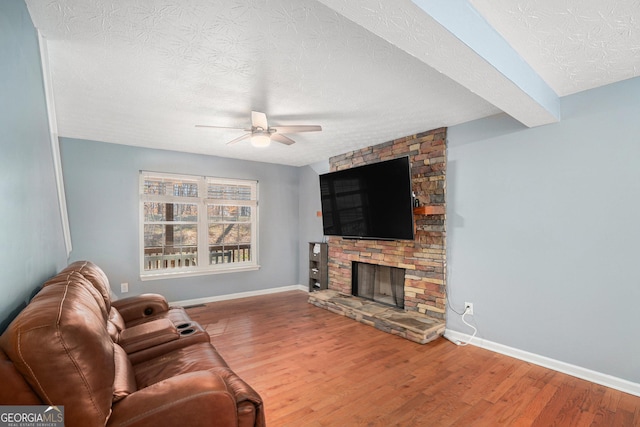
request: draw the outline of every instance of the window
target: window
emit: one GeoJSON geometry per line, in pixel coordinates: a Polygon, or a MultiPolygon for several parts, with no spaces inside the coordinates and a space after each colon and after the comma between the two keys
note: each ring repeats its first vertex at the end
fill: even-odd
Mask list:
{"type": "Polygon", "coordinates": [[[168,174],[142,171],[140,175],[141,259],[141,278],[157,278],[257,269],[257,220],[258,216],[257,181],[168,174]]]}

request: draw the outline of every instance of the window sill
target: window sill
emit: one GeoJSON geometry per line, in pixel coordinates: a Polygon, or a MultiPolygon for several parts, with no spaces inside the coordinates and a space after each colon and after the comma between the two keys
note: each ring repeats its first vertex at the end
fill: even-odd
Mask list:
{"type": "Polygon", "coordinates": [[[218,274],[252,271],[258,270],[261,266],[252,264],[251,265],[241,266],[231,268],[219,269],[208,269],[194,270],[176,271],[164,272],[144,273],[140,274],[140,281],[147,281],[167,279],[174,279],[179,278],[200,276],[218,274]]]}

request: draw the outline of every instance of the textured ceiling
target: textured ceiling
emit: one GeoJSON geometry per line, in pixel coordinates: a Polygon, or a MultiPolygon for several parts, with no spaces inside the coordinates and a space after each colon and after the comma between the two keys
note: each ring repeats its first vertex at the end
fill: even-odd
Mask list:
{"type": "MultiPolygon", "coordinates": [[[[198,153],[299,166],[321,161],[331,156],[425,130],[461,123],[505,111],[530,127],[556,120],[550,110],[508,72],[463,42],[464,38],[409,0],[381,1],[357,0],[26,0],[32,19],[46,40],[60,136],[198,153]],[[195,128],[196,124],[248,127],[251,109],[266,112],[271,125],[318,124],[324,128],[320,133],[288,134],[298,142],[290,147],[275,143],[261,150],[245,141],[229,146],[224,143],[241,135],[242,131],[195,128]]],[[[563,95],[638,75],[638,2],[620,2],[472,0],[473,4],[543,80],[557,94],[563,95]]]]}
{"type": "Polygon", "coordinates": [[[555,91],[558,95],[563,96],[630,78],[640,76],[640,0],[469,0],[473,5],[498,32],[504,37],[555,91]]]}

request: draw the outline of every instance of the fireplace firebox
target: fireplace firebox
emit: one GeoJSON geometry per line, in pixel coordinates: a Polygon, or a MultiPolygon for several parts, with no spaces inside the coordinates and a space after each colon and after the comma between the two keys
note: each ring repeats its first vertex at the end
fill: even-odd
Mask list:
{"type": "Polygon", "coordinates": [[[404,291],[405,269],[393,267],[353,261],[352,266],[352,295],[367,299],[384,304],[399,308],[404,308],[404,291]]]}

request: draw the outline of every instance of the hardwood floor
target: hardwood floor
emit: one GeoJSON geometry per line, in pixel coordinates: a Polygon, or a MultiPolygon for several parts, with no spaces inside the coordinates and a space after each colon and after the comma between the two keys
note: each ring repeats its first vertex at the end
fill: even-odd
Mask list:
{"type": "Polygon", "coordinates": [[[459,347],[443,339],[424,345],[419,345],[308,304],[306,292],[295,291],[213,303],[188,309],[190,316],[204,326],[212,338],[212,342],[234,370],[264,398],[268,427],[297,426],[523,426],[640,426],[640,398],[473,346],[459,347]]]}

